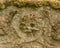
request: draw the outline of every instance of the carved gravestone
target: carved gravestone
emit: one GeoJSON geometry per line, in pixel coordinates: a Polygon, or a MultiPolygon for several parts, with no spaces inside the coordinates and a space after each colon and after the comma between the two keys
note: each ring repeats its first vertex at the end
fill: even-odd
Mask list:
{"type": "Polygon", "coordinates": [[[28,1],[14,0],[7,0],[9,1],[5,0],[6,1],[1,0],[0,5],[0,48],[60,48],[60,5],[59,7],[60,1],[54,2],[56,1],[48,1],[50,0],[46,1],[48,0],[44,1],[35,1],[31,0],[33,1],[30,1],[26,0],[28,1]]]}

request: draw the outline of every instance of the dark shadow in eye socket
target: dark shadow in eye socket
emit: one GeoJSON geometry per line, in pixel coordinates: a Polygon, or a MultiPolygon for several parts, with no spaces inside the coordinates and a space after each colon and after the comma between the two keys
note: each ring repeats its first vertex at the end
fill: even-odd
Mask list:
{"type": "Polygon", "coordinates": [[[30,25],[31,27],[35,27],[35,24],[31,23],[30,25]]]}

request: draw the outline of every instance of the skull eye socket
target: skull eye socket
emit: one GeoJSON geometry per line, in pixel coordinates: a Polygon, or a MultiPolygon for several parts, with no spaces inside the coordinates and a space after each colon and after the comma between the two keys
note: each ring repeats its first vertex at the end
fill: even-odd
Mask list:
{"type": "Polygon", "coordinates": [[[35,27],[35,24],[31,23],[30,25],[31,27],[35,27]]]}

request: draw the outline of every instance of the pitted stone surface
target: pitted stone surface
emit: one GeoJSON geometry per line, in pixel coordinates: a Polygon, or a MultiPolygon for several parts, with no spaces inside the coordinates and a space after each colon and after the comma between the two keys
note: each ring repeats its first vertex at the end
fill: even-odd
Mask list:
{"type": "MultiPolygon", "coordinates": [[[[36,7],[33,5],[31,6],[30,4],[30,6],[26,6],[26,5],[23,7],[19,6],[20,1],[18,4],[18,6],[16,6],[16,5],[18,1],[18,0],[17,1],[16,3],[15,0],[13,0],[13,1],[11,0],[6,1],[10,3],[6,6],[6,3],[5,5],[5,8],[1,9],[0,12],[0,48],[60,48],[60,12],[59,8],[54,8],[57,6],[53,6],[53,7],[46,5],[48,6],[44,5],[43,7],[43,5],[39,7],[36,7]],[[13,3],[14,1],[14,4],[15,5],[12,5],[13,3]],[[9,4],[11,3],[11,5],[9,4]],[[35,7],[31,7],[33,6],[35,7]],[[12,1],[12,4],[11,2],[12,1]]],[[[1,4],[3,5],[3,3],[5,3],[5,2],[6,0],[1,4]]],[[[52,0],[50,3],[53,2],[52,0]]]]}

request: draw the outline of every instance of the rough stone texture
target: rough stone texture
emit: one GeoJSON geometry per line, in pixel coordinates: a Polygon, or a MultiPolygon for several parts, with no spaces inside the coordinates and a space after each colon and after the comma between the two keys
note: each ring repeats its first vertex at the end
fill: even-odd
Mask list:
{"type": "Polygon", "coordinates": [[[43,0],[45,1],[41,0],[36,0],[38,1],[34,0],[0,0],[0,48],[60,48],[60,1],[56,0],[43,0]]]}

